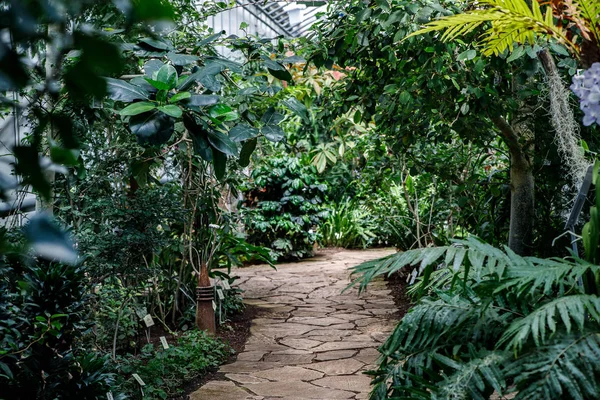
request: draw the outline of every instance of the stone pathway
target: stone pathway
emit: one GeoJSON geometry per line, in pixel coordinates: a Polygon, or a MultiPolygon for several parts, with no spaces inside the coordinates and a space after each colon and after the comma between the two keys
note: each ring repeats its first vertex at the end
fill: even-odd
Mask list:
{"type": "Polygon", "coordinates": [[[257,266],[237,270],[246,303],[262,307],[264,312],[252,322],[250,338],[234,363],[222,366],[219,371],[225,374],[226,381],[210,381],[191,395],[191,400],[262,400],[281,399],[292,400],[367,399],[370,388],[370,378],[362,373],[371,368],[378,357],[377,347],[386,339],[396,322],[389,318],[396,310],[393,300],[383,281],[373,282],[368,291],[359,296],[356,288],[341,293],[349,282],[348,268],[364,261],[382,257],[394,251],[384,250],[352,251],[342,250],[301,262],[277,265],[277,272],[267,266],[257,266]]]}

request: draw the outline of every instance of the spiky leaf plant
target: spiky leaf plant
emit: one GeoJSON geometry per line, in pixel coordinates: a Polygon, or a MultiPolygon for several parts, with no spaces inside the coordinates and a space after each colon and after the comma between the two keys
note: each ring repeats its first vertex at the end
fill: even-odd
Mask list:
{"type": "Polygon", "coordinates": [[[354,267],[355,282],[362,290],[375,276],[388,275],[412,265],[418,278],[413,290],[419,301],[404,317],[380,349],[382,356],[377,370],[372,372],[374,384],[371,399],[402,398],[429,399],[487,399],[495,392],[503,395],[513,392],[516,399],[595,399],[600,392],[600,322],[600,298],[584,289],[579,283],[584,276],[600,276],[600,267],[583,260],[544,259],[518,256],[507,248],[502,251],[474,238],[456,241],[452,246],[411,250],[354,267]]]}

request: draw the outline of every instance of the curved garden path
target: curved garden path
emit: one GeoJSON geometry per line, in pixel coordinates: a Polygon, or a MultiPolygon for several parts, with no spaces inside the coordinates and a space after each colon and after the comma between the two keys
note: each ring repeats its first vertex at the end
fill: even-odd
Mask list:
{"type": "Polygon", "coordinates": [[[370,379],[362,373],[372,366],[378,355],[377,348],[393,328],[395,322],[390,317],[397,309],[384,281],[373,282],[368,291],[359,296],[356,288],[341,293],[349,282],[348,268],[364,261],[382,257],[394,251],[380,250],[331,252],[302,262],[278,265],[276,271],[267,266],[255,266],[237,270],[246,303],[261,307],[264,311],[252,323],[250,336],[243,351],[234,363],[223,365],[219,370],[227,380],[210,381],[191,395],[191,400],[261,400],[280,399],[293,400],[316,399],[367,399],[370,379]]]}

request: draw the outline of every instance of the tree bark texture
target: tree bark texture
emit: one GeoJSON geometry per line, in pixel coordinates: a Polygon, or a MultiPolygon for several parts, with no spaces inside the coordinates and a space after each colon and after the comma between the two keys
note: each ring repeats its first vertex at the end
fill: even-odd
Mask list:
{"type": "Polygon", "coordinates": [[[494,115],[491,119],[499,130],[510,151],[511,161],[510,170],[511,202],[509,236],[508,245],[511,250],[520,255],[529,255],[532,245],[532,236],[535,213],[535,184],[531,162],[526,150],[520,142],[519,136],[511,126],[501,117],[494,115]]]}

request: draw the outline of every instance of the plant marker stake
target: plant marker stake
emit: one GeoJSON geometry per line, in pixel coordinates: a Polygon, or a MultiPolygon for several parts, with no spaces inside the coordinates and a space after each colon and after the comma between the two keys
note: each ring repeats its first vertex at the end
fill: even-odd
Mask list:
{"type": "Polygon", "coordinates": [[[223,291],[221,289],[217,289],[217,293],[220,300],[224,300],[225,297],[223,291]]]}
{"type": "Polygon", "coordinates": [[[228,281],[224,281],[222,282],[225,289],[226,290],[230,290],[231,288],[228,281]]]}
{"type": "Polygon", "coordinates": [[[146,326],[147,327],[149,328],[155,324],[150,314],[148,314],[142,318],[146,326]]]}
{"type": "Polygon", "coordinates": [[[114,398],[112,392],[110,392],[110,391],[106,393],[107,400],[114,400],[114,398]]]}
{"type": "Polygon", "coordinates": [[[169,346],[165,337],[163,336],[161,336],[160,339],[160,341],[162,345],[165,350],[169,348],[169,346]]]}

